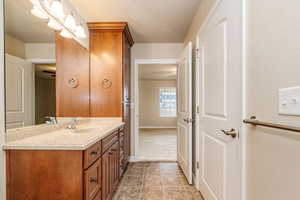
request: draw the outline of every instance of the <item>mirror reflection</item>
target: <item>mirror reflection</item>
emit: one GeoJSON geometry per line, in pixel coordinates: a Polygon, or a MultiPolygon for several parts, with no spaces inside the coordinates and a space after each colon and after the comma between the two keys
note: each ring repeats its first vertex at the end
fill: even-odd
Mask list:
{"type": "Polygon", "coordinates": [[[48,116],[55,116],[56,109],[55,84],[56,71],[55,60],[55,32],[48,27],[44,20],[37,18],[31,14],[32,5],[29,0],[5,0],[5,41],[6,85],[6,128],[8,129],[41,124],[46,122],[48,116]]]}

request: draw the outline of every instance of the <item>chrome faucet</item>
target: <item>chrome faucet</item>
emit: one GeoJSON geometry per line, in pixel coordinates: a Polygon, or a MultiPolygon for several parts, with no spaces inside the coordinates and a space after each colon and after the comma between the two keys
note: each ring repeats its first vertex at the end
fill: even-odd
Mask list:
{"type": "Polygon", "coordinates": [[[76,129],[76,126],[79,120],[77,118],[73,118],[67,127],[67,129],[73,130],[76,129]]]}
{"type": "Polygon", "coordinates": [[[46,124],[52,125],[56,125],[58,123],[56,117],[51,117],[47,116],[44,118],[50,119],[46,121],[46,124]]]}

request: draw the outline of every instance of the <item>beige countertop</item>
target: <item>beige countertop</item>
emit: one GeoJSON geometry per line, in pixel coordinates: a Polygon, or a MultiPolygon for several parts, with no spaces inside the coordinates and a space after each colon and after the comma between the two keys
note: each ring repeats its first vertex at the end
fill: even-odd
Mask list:
{"type": "Polygon", "coordinates": [[[88,148],[94,144],[118,129],[125,123],[119,118],[95,118],[93,119],[87,119],[81,120],[74,131],[65,128],[65,124],[54,127],[56,125],[48,125],[45,127],[37,126],[36,129],[33,125],[28,131],[28,128],[14,130],[12,133],[22,135],[24,131],[31,132],[37,131],[37,129],[43,129],[43,132],[32,136],[26,137],[20,137],[20,139],[15,139],[4,144],[3,147],[4,150],[63,150],[84,150],[88,148]]]}

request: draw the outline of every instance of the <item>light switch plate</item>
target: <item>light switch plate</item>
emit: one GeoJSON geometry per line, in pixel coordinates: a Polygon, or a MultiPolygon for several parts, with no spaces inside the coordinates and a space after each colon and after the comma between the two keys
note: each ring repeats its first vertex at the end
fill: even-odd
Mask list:
{"type": "Polygon", "coordinates": [[[287,88],[279,89],[279,110],[279,114],[286,115],[295,115],[300,116],[300,87],[293,87],[291,88],[287,88]]]}

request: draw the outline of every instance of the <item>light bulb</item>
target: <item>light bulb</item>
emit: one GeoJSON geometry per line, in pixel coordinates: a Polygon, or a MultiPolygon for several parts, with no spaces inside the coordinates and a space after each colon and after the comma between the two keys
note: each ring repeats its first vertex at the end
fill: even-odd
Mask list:
{"type": "Polygon", "coordinates": [[[42,0],[42,4],[43,3],[45,7],[49,9],[50,7],[49,1],[47,0],[42,0]]]}
{"type": "Polygon", "coordinates": [[[82,38],[86,38],[86,34],[84,29],[82,25],[80,25],[76,26],[76,28],[75,33],[77,37],[82,38]]]}
{"type": "Polygon", "coordinates": [[[64,10],[63,12],[63,7],[60,0],[53,0],[50,6],[50,11],[51,9],[52,14],[61,19],[65,17],[64,10]]]}
{"type": "Polygon", "coordinates": [[[72,38],[72,35],[65,29],[63,29],[60,33],[61,36],[67,38],[72,38]]]}
{"type": "Polygon", "coordinates": [[[56,22],[55,20],[51,19],[50,19],[48,23],[48,26],[53,29],[56,30],[61,30],[62,29],[61,25],[56,22]]]}
{"type": "Polygon", "coordinates": [[[39,18],[44,19],[48,19],[48,15],[42,10],[40,9],[36,6],[35,5],[31,11],[31,14],[39,18]]]}
{"type": "Polygon", "coordinates": [[[76,29],[76,25],[75,18],[74,19],[73,14],[69,14],[66,19],[64,23],[64,24],[66,27],[72,29],[70,30],[75,30],[76,29]]]}

